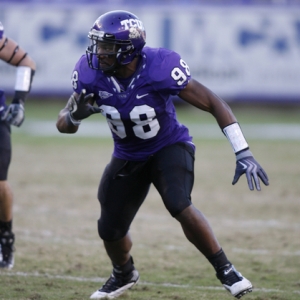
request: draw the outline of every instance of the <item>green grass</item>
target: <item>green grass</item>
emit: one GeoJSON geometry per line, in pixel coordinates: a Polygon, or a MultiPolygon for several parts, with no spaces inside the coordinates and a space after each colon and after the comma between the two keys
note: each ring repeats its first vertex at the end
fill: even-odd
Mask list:
{"type": "MultiPolygon", "coordinates": [[[[229,105],[238,119],[242,124],[265,123],[300,123],[299,117],[300,113],[300,105],[291,105],[261,104],[262,105],[240,104],[234,103],[229,105]]],[[[36,99],[38,98],[28,99],[26,103],[26,117],[31,119],[50,120],[56,120],[59,112],[65,105],[69,97],[64,98],[60,97],[54,98],[36,99]]],[[[185,105],[177,104],[177,113],[181,121],[188,124],[191,123],[215,123],[215,119],[208,113],[200,110],[190,105],[185,105]]]]}
{"type": "MultiPolygon", "coordinates": [[[[97,222],[100,212],[97,197],[97,189],[101,174],[110,158],[113,146],[110,139],[76,137],[64,135],[57,137],[34,136],[18,133],[17,128],[12,135],[13,155],[9,176],[9,181],[14,191],[14,229],[16,237],[15,267],[10,271],[0,271],[0,300],[25,300],[89,299],[90,294],[100,287],[111,272],[111,266],[97,232],[97,222]]],[[[249,191],[244,176],[235,186],[231,186],[235,165],[235,159],[229,144],[225,138],[221,140],[195,139],[197,148],[195,165],[196,175],[192,201],[208,218],[222,246],[239,271],[253,282],[255,288],[252,294],[245,296],[244,300],[295,300],[300,298],[300,239],[299,204],[300,186],[299,151],[300,141],[285,141],[251,140],[251,150],[270,176],[270,187],[262,186],[262,192],[249,191]]],[[[132,224],[131,231],[134,244],[132,254],[141,276],[140,284],[123,295],[118,299],[220,300],[233,299],[222,287],[216,278],[213,269],[204,257],[186,240],[178,223],[167,213],[156,190],[151,188],[148,196],[132,224]]],[[[285,112],[281,113],[277,110],[268,110],[268,115],[249,107],[245,111],[240,107],[236,107],[237,115],[247,123],[253,120],[259,122],[282,122],[286,119],[292,123],[298,121],[294,111],[290,110],[291,117],[285,112]]],[[[64,102],[28,103],[26,110],[26,120],[55,120],[60,109],[64,106],[64,102]]],[[[214,122],[209,114],[181,106],[178,113],[180,118],[191,124],[195,122],[214,122]]]]}

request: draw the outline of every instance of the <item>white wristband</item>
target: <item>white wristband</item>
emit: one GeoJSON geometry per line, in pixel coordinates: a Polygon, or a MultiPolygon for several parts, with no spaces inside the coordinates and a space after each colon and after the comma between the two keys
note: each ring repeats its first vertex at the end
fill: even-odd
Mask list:
{"type": "Polygon", "coordinates": [[[18,91],[22,91],[27,92],[30,90],[31,80],[31,68],[27,66],[18,66],[17,68],[16,75],[15,90],[18,91]]]}
{"type": "Polygon", "coordinates": [[[222,129],[225,135],[231,144],[231,145],[233,149],[234,153],[236,153],[249,147],[245,139],[240,127],[238,123],[234,123],[222,129]]]}

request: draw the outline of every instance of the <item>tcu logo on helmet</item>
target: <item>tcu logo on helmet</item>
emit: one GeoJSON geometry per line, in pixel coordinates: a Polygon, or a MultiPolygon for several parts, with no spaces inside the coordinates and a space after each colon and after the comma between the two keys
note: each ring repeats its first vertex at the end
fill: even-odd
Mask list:
{"type": "Polygon", "coordinates": [[[133,27],[137,27],[142,30],[144,30],[144,28],[143,24],[140,20],[134,19],[125,19],[127,20],[123,20],[119,23],[125,27],[125,30],[129,30],[128,29],[133,27]]]}

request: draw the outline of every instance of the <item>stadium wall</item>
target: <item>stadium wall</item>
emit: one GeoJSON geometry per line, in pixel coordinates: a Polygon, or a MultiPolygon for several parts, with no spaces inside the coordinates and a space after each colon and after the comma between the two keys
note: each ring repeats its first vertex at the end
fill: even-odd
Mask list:
{"type": "MultiPolygon", "coordinates": [[[[194,77],[226,100],[231,101],[261,101],[284,102],[300,102],[300,6],[223,6],[192,5],[186,6],[159,6],[101,5],[78,5],[12,4],[0,5],[0,19],[4,26],[6,34],[19,42],[37,62],[37,70],[31,94],[63,95],[72,93],[70,77],[74,66],[81,55],[85,53],[85,49],[89,42],[87,36],[88,31],[98,16],[110,10],[119,9],[132,11],[143,20],[147,33],[147,45],[155,47],[165,47],[177,51],[188,64],[194,77]]],[[[1,61],[0,68],[1,88],[9,93],[13,92],[15,73],[14,68],[1,61]]]]}

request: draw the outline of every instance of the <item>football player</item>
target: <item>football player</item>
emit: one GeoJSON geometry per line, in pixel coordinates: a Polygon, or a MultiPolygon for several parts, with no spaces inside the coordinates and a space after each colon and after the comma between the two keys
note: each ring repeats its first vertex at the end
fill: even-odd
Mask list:
{"type": "Polygon", "coordinates": [[[20,127],[24,119],[24,103],[31,87],[31,83],[33,78],[36,66],[34,60],[13,40],[5,36],[3,26],[0,21],[0,59],[16,67],[15,93],[11,104],[6,105],[4,92],[0,89],[0,268],[4,268],[11,269],[14,264],[14,243],[15,237],[12,228],[12,224],[13,214],[12,210],[13,202],[13,195],[12,190],[7,180],[8,171],[11,159],[11,125],[20,127]]]}
{"type": "Polygon", "coordinates": [[[101,213],[98,223],[98,231],[112,265],[112,273],[106,283],[98,290],[91,295],[91,299],[115,298],[138,282],[139,275],[130,252],[132,245],[129,230],[131,223],[147,195],[151,183],[157,189],[167,210],[180,224],[186,237],[204,255],[214,268],[218,279],[233,296],[239,298],[252,290],[252,283],[240,274],[227,258],[205,216],[192,204],[191,195],[194,179],[195,146],[186,126],[178,122],[171,96],[176,95],[190,104],[213,115],[230,143],[236,156],[236,168],[233,184],[237,182],[242,174],[246,174],[250,190],[260,190],[260,179],[265,185],[269,185],[267,174],[254,158],[237,120],[226,103],[202,84],[192,78],[188,64],[178,53],[167,49],[146,47],[146,33],[142,22],[134,13],[123,11],[112,11],[99,16],[88,33],[90,44],[75,66],[72,77],[73,93],[70,97],[65,108],[60,111],[57,122],[57,129],[63,133],[76,133],[83,119],[100,112],[106,119],[114,141],[113,156],[104,171],[98,190],[98,197],[101,208],[101,213]]]}

